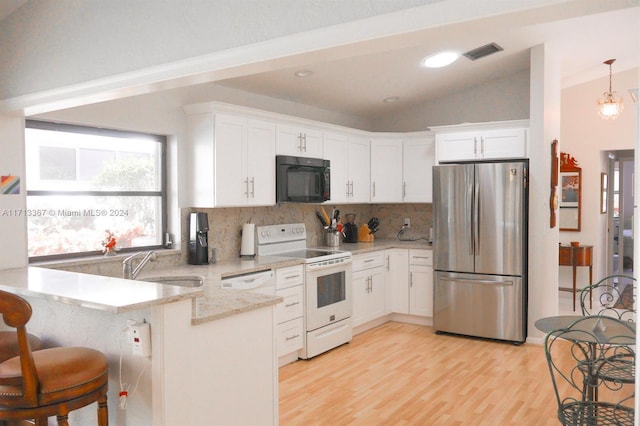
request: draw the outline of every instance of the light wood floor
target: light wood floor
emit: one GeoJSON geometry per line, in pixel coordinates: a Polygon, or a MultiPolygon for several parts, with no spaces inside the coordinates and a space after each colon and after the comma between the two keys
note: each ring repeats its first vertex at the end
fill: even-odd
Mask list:
{"type": "Polygon", "coordinates": [[[435,334],[430,327],[390,322],[354,337],[351,342],[310,360],[299,360],[280,369],[280,424],[284,426],[297,425],[491,425],[558,425],[556,418],[556,403],[542,345],[521,345],[435,334]]]}

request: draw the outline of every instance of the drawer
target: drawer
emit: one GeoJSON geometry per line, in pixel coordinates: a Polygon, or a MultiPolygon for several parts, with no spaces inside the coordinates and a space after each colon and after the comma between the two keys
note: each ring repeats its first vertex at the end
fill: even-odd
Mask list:
{"type": "Polygon", "coordinates": [[[353,272],[355,272],[377,267],[384,266],[384,251],[379,251],[377,252],[353,256],[352,264],[352,268],[353,272]]]}
{"type": "Polygon", "coordinates": [[[283,297],[283,301],[276,306],[275,312],[276,323],[279,324],[295,318],[302,317],[304,313],[304,287],[300,285],[299,286],[278,290],[276,291],[276,295],[283,297]]]}
{"type": "Polygon", "coordinates": [[[410,265],[418,265],[433,266],[433,254],[432,250],[428,250],[410,249],[409,252],[409,261],[410,265]]]}
{"type": "Polygon", "coordinates": [[[298,318],[278,325],[276,329],[276,341],[278,357],[294,352],[303,348],[303,338],[304,334],[303,327],[303,318],[298,318]]]}
{"type": "Polygon", "coordinates": [[[275,273],[276,279],[276,289],[282,289],[298,285],[304,284],[304,265],[298,265],[290,267],[276,269],[275,273]]]}

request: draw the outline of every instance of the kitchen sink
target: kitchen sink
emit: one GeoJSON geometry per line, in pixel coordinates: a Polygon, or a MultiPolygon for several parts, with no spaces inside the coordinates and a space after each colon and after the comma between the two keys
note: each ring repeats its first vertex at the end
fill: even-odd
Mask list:
{"type": "Polygon", "coordinates": [[[153,282],[161,284],[166,284],[184,287],[202,287],[204,284],[204,279],[199,276],[159,276],[155,277],[149,277],[139,278],[140,281],[153,282]]]}

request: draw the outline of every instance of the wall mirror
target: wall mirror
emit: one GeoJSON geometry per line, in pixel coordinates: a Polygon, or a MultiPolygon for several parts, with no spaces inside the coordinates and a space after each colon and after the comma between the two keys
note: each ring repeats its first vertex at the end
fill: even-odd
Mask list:
{"type": "Polygon", "coordinates": [[[561,153],[560,158],[560,166],[559,183],[560,187],[559,208],[559,227],[561,231],[580,231],[581,223],[581,168],[577,166],[577,161],[569,154],[565,153],[561,153]]]}

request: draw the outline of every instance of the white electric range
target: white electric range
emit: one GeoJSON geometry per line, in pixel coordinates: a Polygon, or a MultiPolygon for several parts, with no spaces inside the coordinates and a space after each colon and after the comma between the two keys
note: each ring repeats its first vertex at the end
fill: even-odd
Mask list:
{"type": "Polygon", "coordinates": [[[352,305],[352,256],[350,252],[341,250],[318,248],[306,248],[307,237],[305,225],[300,223],[261,226],[257,227],[257,255],[264,255],[301,259],[305,262],[305,342],[301,357],[310,358],[342,344],[349,342],[353,336],[351,323],[352,305]]]}

